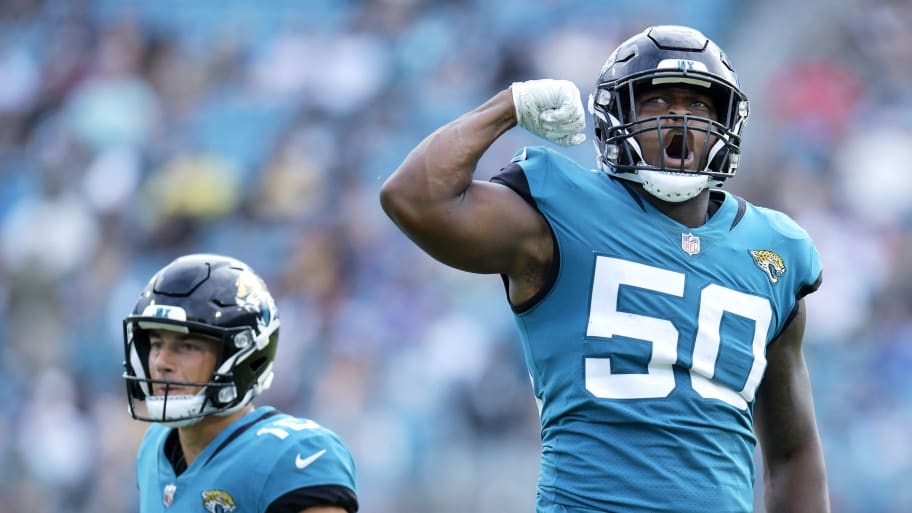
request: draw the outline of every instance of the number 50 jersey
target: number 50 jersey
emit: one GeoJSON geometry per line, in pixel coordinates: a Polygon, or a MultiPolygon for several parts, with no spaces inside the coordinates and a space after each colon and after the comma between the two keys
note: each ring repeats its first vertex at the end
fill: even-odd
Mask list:
{"type": "Polygon", "coordinates": [[[718,189],[711,193],[720,206],[702,227],[688,228],[663,215],[624,182],[585,168],[549,149],[529,147],[517,152],[512,165],[492,180],[506,184],[531,201],[549,222],[556,241],[554,283],[530,302],[514,308],[527,365],[541,409],[543,455],[539,479],[539,513],[571,508],[603,511],[752,512],[755,438],[752,428],[753,399],[766,367],[766,346],[780,334],[793,315],[799,298],[820,286],[821,260],[807,233],[784,214],[755,206],[718,189]]]}

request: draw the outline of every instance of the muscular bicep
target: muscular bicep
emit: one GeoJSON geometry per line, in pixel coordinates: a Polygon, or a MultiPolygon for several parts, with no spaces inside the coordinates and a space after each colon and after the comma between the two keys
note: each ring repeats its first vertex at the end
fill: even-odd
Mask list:
{"type": "Polygon", "coordinates": [[[380,191],[380,201],[385,211],[403,232],[430,255],[448,265],[471,272],[505,274],[514,277],[529,274],[529,269],[538,269],[550,262],[551,239],[549,226],[537,210],[506,186],[474,180],[473,176],[482,155],[499,136],[516,125],[515,108],[511,91],[507,88],[480,106],[438,129],[427,137],[407,155],[404,161],[384,183],[380,191]]]}
{"type": "Polygon", "coordinates": [[[461,195],[450,200],[417,204],[408,212],[400,211],[392,218],[412,240],[433,257],[446,264],[467,271],[481,273],[501,273],[516,277],[525,268],[550,259],[551,243],[550,231],[544,217],[515,192],[504,185],[475,180],[461,195]]]}

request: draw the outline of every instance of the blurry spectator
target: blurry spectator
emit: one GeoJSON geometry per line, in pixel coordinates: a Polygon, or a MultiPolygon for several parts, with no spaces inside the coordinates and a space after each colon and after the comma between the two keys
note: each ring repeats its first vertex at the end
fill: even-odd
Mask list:
{"type": "MultiPolygon", "coordinates": [[[[137,511],[133,450],[145,426],[123,419],[120,380],[122,309],[159,262],[180,252],[215,251],[236,254],[268,274],[290,333],[270,400],[280,408],[315,415],[353,444],[364,511],[531,512],[540,445],[528,417],[536,414],[501,288],[449,273],[413,247],[382,214],[375,198],[384,176],[427,131],[487,97],[504,81],[556,76],[574,77],[584,94],[592,88],[590,70],[631,26],[671,22],[695,25],[725,47],[750,49],[730,55],[739,70],[769,69],[773,81],[754,86],[746,165],[732,185],[751,201],[782,208],[807,228],[822,252],[827,294],[809,297],[808,352],[835,513],[903,513],[912,510],[910,437],[912,377],[907,371],[912,344],[912,227],[908,163],[912,124],[911,2],[899,0],[811,0],[802,4],[721,0],[599,1],[374,0],[367,2],[273,0],[267,3],[93,0],[14,0],[0,3],[0,384],[11,398],[0,406],[0,468],[10,479],[0,485],[0,510],[39,512],[137,511]],[[772,57],[756,44],[755,33],[803,50],[772,57]],[[799,9],[828,14],[810,25],[792,13],[799,9]]],[[[493,169],[527,140],[511,136],[479,168],[493,169]]],[[[580,162],[592,158],[589,144],[575,150],[580,162]]]]}

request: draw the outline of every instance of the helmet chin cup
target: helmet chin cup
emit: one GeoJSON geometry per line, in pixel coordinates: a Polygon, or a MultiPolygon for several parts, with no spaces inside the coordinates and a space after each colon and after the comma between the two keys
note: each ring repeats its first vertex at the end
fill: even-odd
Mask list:
{"type": "Polygon", "coordinates": [[[164,396],[146,396],[145,405],[149,418],[166,426],[176,428],[189,426],[197,423],[203,418],[202,411],[205,398],[203,392],[196,394],[170,397],[164,396]]]}
{"type": "Polygon", "coordinates": [[[659,199],[667,202],[678,203],[686,201],[696,196],[711,185],[711,177],[707,175],[686,173],[669,172],[646,170],[639,170],[637,174],[644,189],[649,193],[659,199]]]}

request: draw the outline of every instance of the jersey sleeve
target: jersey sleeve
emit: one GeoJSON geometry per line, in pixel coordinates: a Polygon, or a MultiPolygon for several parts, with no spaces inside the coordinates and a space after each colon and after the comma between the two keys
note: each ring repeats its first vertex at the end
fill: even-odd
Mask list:
{"type": "MultiPolygon", "coordinates": [[[[543,169],[550,169],[550,155],[547,149],[539,147],[525,147],[515,153],[509,165],[501,169],[500,173],[491,178],[491,182],[507,186],[543,215],[549,226],[555,250],[548,275],[545,282],[537,294],[520,304],[510,304],[511,310],[515,313],[520,313],[526,311],[534,306],[550,291],[554,284],[560,267],[560,254],[559,245],[551,222],[540,207],[529,182],[530,176],[537,177],[539,181],[545,178],[543,169]]],[[[507,296],[509,298],[509,283],[506,275],[501,275],[507,296]]]]}
{"type": "Polygon", "coordinates": [[[359,506],[355,492],[351,489],[343,486],[333,485],[319,485],[311,487],[297,488],[276,499],[270,503],[265,513],[297,513],[312,507],[338,506],[350,513],[357,513],[359,506]]]}
{"type": "MultiPolygon", "coordinates": [[[[785,330],[796,314],[799,301],[819,288],[822,282],[822,261],[821,256],[808,232],[786,214],[766,208],[756,208],[769,230],[764,249],[769,249],[772,254],[781,256],[782,271],[776,274],[779,278],[780,284],[774,285],[776,301],[781,313],[774,327],[775,338],[785,330]]],[[[760,265],[768,265],[764,260],[755,258],[755,264],[760,265]]]]}
{"type": "Polygon", "coordinates": [[[522,167],[512,161],[509,165],[501,169],[500,173],[492,177],[489,181],[506,186],[523,198],[530,205],[535,206],[535,202],[531,192],[529,184],[522,167]]]}
{"type": "Polygon", "coordinates": [[[355,479],[355,466],[351,453],[337,435],[321,426],[296,432],[282,443],[283,447],[265,481],[263,495],[266,500],[268,513],[296,513],[311,506],[339,506],[351,513],[358,510],[355,479]]]}
{"type": "MultiPolygon", "coordinates": [[[[541,190],[543,185],[549,178],[549,174],[554,156],[554,152],[548,148],[537,146],[528,146],[520,149],[513,155],[510,165],[505,168],[504,171],[521,171],[525,181],[525,192],[532,190],[541,190]]],[[[523,190],[517,190],[522,196],[523,190]]],[[[531,192],[529,195],[531,199],[531,192]]]]}
{"type": "Polygon", "coordinates": [[[805,240],[805,251],[807,252],[808,270],[805,274],[806,278],[800,285],[796,294],[796,299],[800,300],[804,297],[818,290],[822,283],[823,277],[822,258],[809,236],[805,240]]]}
{"type": "Polygon", "coordinates": [[[782,237],[791,241],[791,258],[795,262],[796,274],[793,278],[794,296],[796,301],[811,293],[815,292],[820,286],[822,282],[822,261],[821,256],[808,232],[786,214],[770,210],[766,210],[770,217],[771,224],[782,237]]]}

